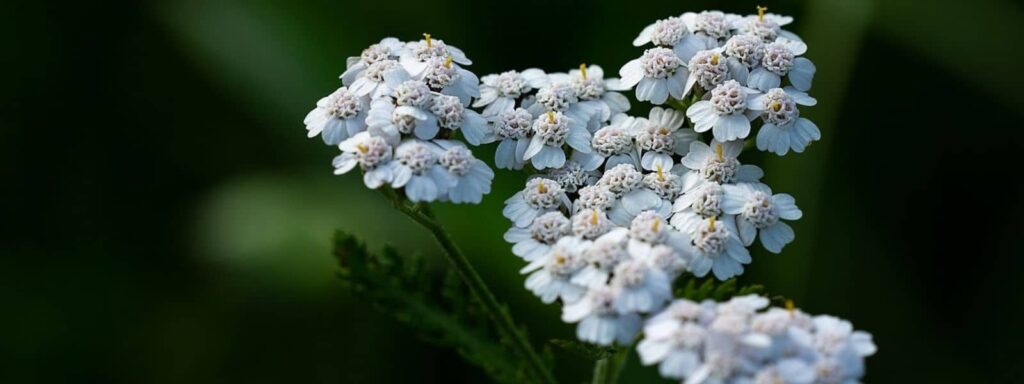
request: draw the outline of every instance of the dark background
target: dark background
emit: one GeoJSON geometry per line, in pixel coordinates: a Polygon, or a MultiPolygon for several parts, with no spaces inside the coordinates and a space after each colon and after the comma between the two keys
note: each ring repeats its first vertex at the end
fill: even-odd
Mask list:
{"type": "MultiPolygon", "coordinates": [[[[424,31],[466,50],[478,75],[534,66],[557,72],[585,62],[602,65],[609,74],[643,51],[629,43],[644,26],[658,18],[708,8],[751,14],[756,2],[483,1],[292,2],[187,0],[158,2],[8,3],[0,19],[4,79],[0,96],[0,362],[0,382],[130,383],[479,381],[485,376],[448,349],[436,349],[338,284],[329,248],[334,227],[356,233],[375,248],[388,243],[432,255],[437,250],[426,233],[392,211],[354,176],[333,177],[329,163],[337,150],[306,138],[301,120],[317,99],[335,89],[346,58],[386,35],[415,40],[424,31]]],[[[793,29],[807,41],[818,71],[813,92],[820,104],[803,112],[822,128],[824,139],[802,154],[782,158],[745,154],[765,167],[772,188],[795,195],[806,216],[795,225],[798,239],[779,256],[758,251],[742,282],[765,284],[772,293],[790,296],[807,312],[836,314],[873,333],[880,352],[868,360],[867,382],[931,382],[1020,381],[1024,349],[1020,328],[1022,253],[1024,76],[1021,71],[1024,7],[1002,0],[766,1],[771,11],[797,16],[793,29]]],[[[558,308],[543,305],[521,287],[520,264],[500,238],[507,224],[499,212],[503,199],[521,186],[524,174],[499,171],[494,191],[481,206],[436,206],[438,212],[496,292],[529,327],[534,341],[572,337],[572,327],[557,322],[558,308]]],[[[584,361],[559,355],[557,374],[568,383],[586,379],[589,368],[584,361]]],[[[659,382],[653,370],[633,362],[626,370],[626,382],[659,382]]],[[[446,265],[431,256],[432,270],[439,273],[446,265]]],[[[494,146],[476,151],[489,160],[494,146]]]]}

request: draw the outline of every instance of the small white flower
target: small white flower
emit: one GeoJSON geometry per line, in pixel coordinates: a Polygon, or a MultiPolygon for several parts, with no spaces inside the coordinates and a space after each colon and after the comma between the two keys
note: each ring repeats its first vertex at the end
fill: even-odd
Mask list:
{"type": "Polygon", "coordinates": [[[613,226],[603,211],[595,208],[581,210],[572,216],[572,233],[576,236],[589,240],[593,240],[609,231],[613,226]]]}
{"type": "Polygon", "coordinates": [[[568,160],[562,167],[555,169],[550,169],[547,173],[547,177],[557,181],[563,188],[566,192],[575,193],[579,189],[594,184],[598,179],[599,173],[595,171],[596,167],[600,165],[600,163],[585,166],[574,160],[568,160]]]}
{"type": "Polygon", "coordinates": [[[716,183],[703,183],[703,184],[684,193],[675,200],[673,207],[674,213],[670,219],[670,223],[677,229],[687,233],[691,232],[706,219],[713,217],[721,217],[725,214],[722,209],[725,193],[723,187],[716,183]]]}
{"type": "Polygon", "coordinates": [[[577,302],[588,291],[585,287],[575,284],[570,281],[575,273],[586,265],[582,255],[583,251],[589,246],[590,242],[577,237],[562,237],[544,256],[535,260],[521,270],[521,274],[531,273],[525,283],[526,288],[541,298],[542,302],[549,304],[560,298],[565,305],[577,302]]]}
{"type": "Polygon", "coordinates": [[[614,286],[602,286],[589,289],[583,298],[572,304],[563,307],[562,320],[571,323],[579,322],[577,329],[577,339],[601,345],[608,345],[615,343],[622,345],[628,345],[637,333],[642,324],[640,316],[635,313],[620,314],[615,308],[615,301],[621,293],[620,289],[614,286]]]}
{"type": "Polygon", "coordinates": [[[619,294],[615,299],[614,306],[619,313],[629,313],[634,312],[647,313],[659,310],[672,297],[671,284],[669,277],[665,272],[645,260],[631,259],[619,263],[616,267],[610,284],[620,290],[619,294]]]}
{"type": "Polygon", "coordinates": [[[584,251],[583,256],[587,265],[573,277],[572,282],[589,288],[602,287],[608,284],[609,277],[619,263],[631,257],[627,249],[628,231],[623,228],[617,228],[600,236],[584,251]]]}
{"type": "Polygon", "coordinates": [[[558,168],[563,166],[566,160],[566,156],[562,148],[562,144],[567,144],[573,149],[580,152],[587,153],[591,152],[590,144],[591,138],[590,132],[586,130],[585,122],[562,113],[549,111],[537,117],[532,124],[533,136],[524,154],[524,160],[530,160],[533,166],[538,170],[548,168],[558,168]]]}
{"type": "Polygon", "coordinates": [[[626,226],[642,212],[650,210],[655,212],[664,217],[670,215],[671,203],[663,200],[658,194],[644,186],[644,176],[631,165],[627,164],[619,164],[605,172],[598,181],[598,185],[605,186],[619,197],[612,205],[608,212],[612,221],[621,226],[626,226]]]}
{"type": "Polygon", "coordinates": [[[369,108],[367,99],[359,96],[344,86],[318,101],[315,108],[306,115],[304,122],[310,138],[321,135],[325,144],[332,145],[337,145],[346,139],[366,129],[365,119],[369,108]]]}
{"type": "Polygon", "coordinates": [[[453,63],[450,56],[447,58],[432,58],[427,63],[427,68],[422,78],[426,84],[434,90],[443,94],[457,97],[463,105],[468,106],[473,97],[480,97],[479,84],[479,80],[475,74],[453,63]]]}
{"type": "Polygon", "coordinates": [[[536,218],[528,228],[511,227],[504,235],[505,240],[514,244],[512,249],[513,253],[527,261],[533,261],[547,254],[551,246],[563,237],[571,235],[571,222],[561,211],[552,211],[543,214],[536,218]]]}
{"type": "Polygon", "coordinates": [[[688,95],[695,85],[706,91],[710,90],[730,78],[730,71],[729,60],[724,56],[722,48],[715,48],[701,51],[694,55],[687,64],[689,74],[685,84],[683,94],[688,95]]]}
{"type": "Polygon", "coordinates": [[[402,96],[402,103],[395,104],[399,100],[388,97],[380,97],[373,100],[366,121],[369,132],[375,136],[384,137],[392,145],[398,145],[404,135],[413,135],[420,140],[429,140],[434,138],[439,130],[437,118],[428,110],[435,96],[426,88],[427,95],[421,95],[415,94],[423,91],[422,83],[415,80],[402,80],[409,77],[403,72],[397,71],[389,73],[386,77],[389,83],[396,86],[396,92],[400,91],[402,96]]]}
{"type": "Polygon", "coordinates": [[[444,40],[434,39],[428,34],[424,34],[424,39],[418,41],[406,43],[406,45],[399,54],[401,64],[414,78],[422,78],[426,73],[429,68],[429,63],[434,59],[448,60],[450,57],[452,62],[463,65],[471,65],[472,61],[467,58],[463,51],[453,46],[445,44],[444,40]]]}
{"type": "Polygon", "coordinates": [[[614,192],[604,185],[589,185],[579,189],[577,198],[573,204],[573,212],[588,209],[596,209],[604,211],[610,208],[617,198],[614,192]]]}
{"type": "Polygon", "coordinates": [[[358,164],[364,173],[364,182],[370,189],[375,189],[386,183],[390,183],[394,176],[392,158],[392,148],[383,138],[371,136],[368,132],[361,132],[340,143],[339,148],[344,152],[333,159],[334,173],[338,175],[348,173],[358,164]]]}
{"type": "Polygon", "coordinates": [[[473,103],[473,107],[485,107],[481,113],[485,116],[492,116],[502,113],[511,111],[515,108],[516,100],[523,97],[532,90],[541,88],[549,82],[546,75],[541,69],[531,68],[521,72],[513,71],[507,71],[500,74],[491,74],[481,78],[480,97],[477,101],[473,103]]]}
{"type": "Polygon", "coordinates": [[[525,164],[524,155],[530,143],[529,137],[532,131],[533,115],[525,109],[517,108],[511,111],[502,112],[490,118],[496,138],[500,141],[495,154],[495,164],[498,169],[521,169],[525,164]]]}
{"type": "Polygon", "coordinates": [[[472,145],[478,145],[488,143],[495,140],[496,136],[492,131],[486,120],[476,112],[465,108],[457,97],[445,95],[435,95],[432,103],[430,107],[430,112],[436,117],[437,125],[441,128],[454,131],[459,130],[468,143],[472,145]]]}
{"type": "Polygon", "coordinates": [[[800,116],[797,105],[814,106],[817,100],[791,87],[783,88],[774,88],[753,100],[748,108],[760,111],[764,122],[757,135],[756,142],[758,149],[771,152],[781,156],[786,154],[790,150],[800,153],[813,141],[819,140],[821,133],[817,126],[809,120],[800,116]]]}
{"type": "Polygon", "coordinates": [[[517,193],[510,198],[506,200],[503,215],[512,221],[517,227],[524,228],[528,227],[537,217],[546,212],[557,210],[561,207],[569,208],[571,203],[561,186],[553,180],[542,178],[534,178],[527,181],[525,189],[517,193]]]}
{"type": "Polygon", "coordinates": [[[703,363],[699,353],[705,343],[709,333],[704,323],[714,313],[705,306],[685,299],[678,299],[658,314],[650,318],[644,326],[644,337],[636,348],[643,365],[659,364],[659,373],[666,378],[681,379],[692,375],[703,363]]]}
{"type": "Polygon", "coordinates": [[[772,194],[769,186],[759,183],[742,183],[740,184],[723,186],[726,195],[721,208],[726,214],[737,215],[737,225],[740,238],[748,247],[760,233],[760,240],[765,249],[773,253],[780,253],[783,247],[795,239],[795,235],[791,227],[779,219],[798,220],[803,214],[796,205],[793,197],[787,194],[772,194]]]}
{"type": "Polygon", "coordinates": [[[751,262],[749,251],[744,246],[738,235],[735,223],[731,220],[718,220],[713,217],[704,221],[690,232],[691,242],[687,243],[688,251],[693,257],[689,264],[690,272],[699,277],[705,276],[712,271],[717,279],[724,280],[742,274],[743,270],[743,265],[751,262]]]}
{"type": "Polygon", "coordinates": [[[379,43],[374,44],[363,50],[359,57],[348,57],[346,70],[340,77],[344,85],[349,86],[372,64],[386,60],[393,60],[397,59],[404,49],[404,43],[393,37],[383,38],[379,43]]]}
{"type": "Polygon", "coordinates": [[[573,116],[588,115],[587,129],[592,132],[598,129],[614,115],[628,111],[630,107],[629,100],[623,94],[613,91],[628,90],[628,86],[624,88],[618,78],[611,78],[605,79],[603,70],[600,66],[594,65],[588,66],[581,64],[578,69],[570,70],[567,75],[559,73],[550,75],[552,82],[567,83],[574,92],[578,101],[577,110],[568,112],[573,116]]]}
{"type": "Polygon", "coordinates": [[[646,49],[642,57],[633,60],[625,64],[619,71],[622,86],[628,88],[635,86],[637,99],[641,101],[649,101],[654,104],[662,104],[666,102],[669,96],[679,100],[688,92],[684,90],[690,75],[685,64],[671,49],[663,48],[646,49]]]}
{"type": "Polygon", "coordinates": [[[385,78],[389,73],[397,71],[400,72],[404,71],[397,61],[389,59],[385,59],[368,65],[366,69],[360,73],[358,77],[354,79],[349,88],[353,92],[360,96],[368,96],[375,99],[382,96],[390,94],[392,91],[385,83],[385,78]]]}
{"type": "Polygon", "coordinates": [[[633,141],[635,132],[639,130],[639,125],[644,121],[624,114],[618,114],[613,116],[610,124],[594,132],[591,141],[591,146],[593,150],[590,155],[597,158],[595,161],[604,163],[605,169],[609,169],[619,164],[630,164],[639,169],[640,165],[639,156],[633,141]]]}
{"type": "Polygon", "coordinates": [[[749,35],[757,37],[767,43],[775,40],[780,37],[797,41],[801,40],[797,35],[789,31],[780,28],[793,22],[793,17],[779,15],[770,13],[765,13],[766,8],[758,7],[759,14],[736,19],[733,22],[732,28],[742,35],[749,35]]]}
{"type": "Polygon", "coordinates": [[[651,108],[648,119],[639,118],[634,126],[636,130],[633,135],[636,141],[636,145],[641,154],[641,164],[644,170],[653,171],[660,168],[666,170],[672,169],[674,162],[672,154],[685,155],[688,151],[691,143],[697,140],[697,135],[693,130],[686,128],[681,128],[685,120],[684,113],[671,109],[665,109],[658,107],[651,108]]]}
{"type": "Polygon", "coordinates": [[[804,92],[808,91],[811,87],[816,68],[812,62],[804,57],[798,57],[806,51],[806,45],[799,41],[780,39],[765,45],[761,65],[751,71],[747,80],[749,86],[765,92],[771,89],[780,87],[782,77],[787,77],[794,88],[804,92]]]}
{"type": "Polygon", "coordinates": [[[735,80],[727,80],[710,91],[708,100],[697,101],[687,109],[686,114],[694,123],[694,131],[699,132],[705,132],[713,129],[714,138],[721,142],[731,141],[745,138],[749,135],[751,127],[750,122],[758,116],[757,111],[749,108],[755,103],[755,98],[761,93],[745,87],[735,80]]]}
{"type": "Polygon", "coordinates": [[[758,166],[741,164],[736,157],[742,152],[743,141],[734,141],[722,143],[712,139],[711,146],[698,141],[691,143],[690,150],[685,157],[681,160],[681,164],[693,171],[683,175],[684,193],[705,183],[728,184],[738,182],[755,182],[763,176],[763,172],[758,166]]]}
{"type": "Polygon", "coordinates": [[[456,181],[452,175],[438,162],[441,149],[433,143],[412,139],[402,142],[395,150],[396,165],[394,169],[394,177],[391,183],[393,188],[404,188],[406,196],[413,202],[428,202],[436,200],[446,194],[456,181]]]}
{"type": "Polygon", "coordinates": [[[683,19],[679,17],[670,17],[658,21],[644,28],[638,37],[633,41],[633,45],[638,47],[650,43],[659,46],[666,47],[670,47],[678,57],[685,61],[691,57],[698,51],[707,49],[711,42],[701,36],[697,36],[691,33],[683,19]]]}
{"type": "Polygon", "coordinates": [[[474,157],[471,151],[464,146],[461,142],[444,140],[438,140],[434,143],[445,149],[440,155],[439,162],[452,176],[454,183],[448,191],[447,198],[454,203],[468,203],[477,204],[482,201],[482,197],[490,192],[494,173],[484,162],[474,157]]]}
{"type": "Polygon", "coordinates": [[[708,38],[715,44],[727,38],[731,35],[731,30],[736,20],[742,18],[738,15],[732,14],[728,14],[718,11],[703,11],[699,13],[686,12],[680,17],[693,33],[708,38]]]}

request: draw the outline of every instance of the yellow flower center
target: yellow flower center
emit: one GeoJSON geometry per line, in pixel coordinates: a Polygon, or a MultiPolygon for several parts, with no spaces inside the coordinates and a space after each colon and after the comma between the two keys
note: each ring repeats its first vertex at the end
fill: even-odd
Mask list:
{"type": "Polygon", "coordinates": [[[782,105],[780,102],[776,101],[772,101],[770,105],[771,109],[776,112],[780,111],[782,106],[782,105]]]}
{"type": "Polygon", "coordinates": [[[555,116],[553,111],[549,111],[548,113],[547,111],[547,115],[549,123],[555,123],[555,116]]]}
{"type": "Polygon", "coordinates": [[[357,144],[356,147],[359,152],[364,154],[368,152],[368,148],[369,149],[367,145],[360,143],[361,144],[357,144]]]}
{"type": "Polygon", "coordinates": [[[538,192],[542,194],[547,192],[547,188],[545,184],[543,183],[538,183],[538,187],[537,188],[538,192]]]}

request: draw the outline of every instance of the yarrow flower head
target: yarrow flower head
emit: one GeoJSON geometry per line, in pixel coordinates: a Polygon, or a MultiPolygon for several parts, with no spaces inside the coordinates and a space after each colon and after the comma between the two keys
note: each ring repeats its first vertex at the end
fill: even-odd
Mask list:
{"type": "Polygon", "coordinates": [[[690,74],[684,62],[671,49],[657,47],[645,50],[643,56],[627,63],[620,69],[621,85],[625,87],[631,87],[636,86],[636,98],[641,101],[649,101],[654,104],[662,104],[666,102],[669,96],[680,100],[686,93],[684,90],[690,74]]]}
{"type": "Polygon", "coordinates": [[[308,113],[304,120],[310,138],[321,135],[325,144],[332,145],[338,145],[344,140],[366,129],[365,120],[369,107],[367,98],[359,96],[346,87],[342,87],[317,102],[317,107],[308,113]]]}

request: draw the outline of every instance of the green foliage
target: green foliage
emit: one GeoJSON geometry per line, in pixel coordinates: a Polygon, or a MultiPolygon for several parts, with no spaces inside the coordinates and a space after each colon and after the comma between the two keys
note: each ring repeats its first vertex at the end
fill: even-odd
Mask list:
{"type": "Polygon", "coordinates": [[[678,298],[684,298],[695,301],[699,301],[710,299],[717,301],[723,301],[735,296],[740,296],[752,294],[764,294],[764,286],[755,284],[739,287],[736,278],[729,279],[722,282],[717,281],[714,277],[708,277],[701,279],[688,275],[684,275],[677,279],[675,283],[675,296],[678,298]]]}
{"type": "Polygon", "coordinates": [[[553,339],[548,342],[558,347],[579,357],[595,361],[605,359],[613,356],[616,352],[617,348],[613,347],[601,346],[575,340],[553,339]]]}
{"type": "MultiPolygon", "coordinates": [[[[523,359],[516,359],[502,343],[506,343],[506,337],[495,338],[489,326],[487,316],[456,274],[450,271],[439,279],[424,271],[422,256],[407,260],[398,255],[394,249],[387,247],[379,254],[369,253],[357,239],[341,231],[336,231],[334,243],[334,253],[340,265],[340,277],[353,291],[371,301],[376,308],[415,330],[427,341],[442,347],[453,348],[467,361],[482,368],[495,382],[510,383],[530,382],[523,359]]],[[[545,355],[550,362],[550,350],[545,355]]]]}

